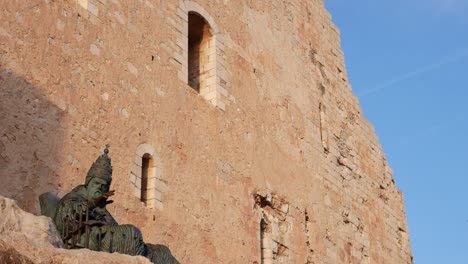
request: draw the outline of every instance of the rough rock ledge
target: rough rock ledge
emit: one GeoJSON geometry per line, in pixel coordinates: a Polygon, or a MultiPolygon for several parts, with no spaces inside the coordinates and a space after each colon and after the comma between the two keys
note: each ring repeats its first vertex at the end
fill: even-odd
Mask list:
{"type": "Polygon", "coordinates": [[[90,263],[137,263],[141,264],[145,263],[150,264],[149,260],[140,256],[135,257],[116,253],[108,254],[110,253],[97,252],[86,249],[76,250],[65,250],[59,234],[50,218],[43,216],[37,216],[22,210],[14,200],[4,197],[0,195],[0,263],[63,263],[67,264],[90,263]]]}

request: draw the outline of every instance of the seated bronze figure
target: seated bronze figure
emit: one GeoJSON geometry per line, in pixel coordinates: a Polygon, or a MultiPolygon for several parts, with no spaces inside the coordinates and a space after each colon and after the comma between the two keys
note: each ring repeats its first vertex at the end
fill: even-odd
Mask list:
{"type": "Polygon", "coordinates": [[[53,194],[49,193],[42,194],[39,198],[41,209],[41,214],[51,217],[61,235],[66,248],[86,248],[97,251],[110,252],[108,253],[116,252],[131,255],[140,255],[149,258],[153,263],[164,264],[177,264],[179,263],[172,255],[169,249],[162,245],[156,245],[144,243],[142,235],[139,229],[132,225],[119,225],[117,222],[107,210],[106,205],[114,201],[107,199],[115,193],[109,189],[112,181],[112,171],[111,160],[108,155],[108,145],[103,153],[92,165],[86,176],[85,184],[77,186],[70,192],[60,199],[53,194]]]}

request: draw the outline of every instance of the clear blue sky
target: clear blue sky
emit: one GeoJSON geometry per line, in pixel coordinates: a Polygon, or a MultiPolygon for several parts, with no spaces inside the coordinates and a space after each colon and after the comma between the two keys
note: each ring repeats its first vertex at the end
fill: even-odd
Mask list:
{"type": "Polygon", "coordinates": [[[341,31],[342,43],[349,77],[354,93],[358,96],[364,115],[374,126],[392,169],[398,187],[404,192],[407,216],[415,264],[468,264],[468,258],[468,0],[396,0],[390,1],[368,0],[325,0],[325,4],[341,31]]]}

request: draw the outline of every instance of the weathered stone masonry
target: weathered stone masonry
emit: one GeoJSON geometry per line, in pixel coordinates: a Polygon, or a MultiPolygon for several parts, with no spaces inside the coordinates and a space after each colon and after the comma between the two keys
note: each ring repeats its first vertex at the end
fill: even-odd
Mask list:
{"type": "Polygon", "coordinates": [[[252,1],[200,0],[195,1],[159,0],[70,0],[60,1],[44,0],[26,1],[2,1],[0,14],[0,194],[17,199],[22,208],[38,213],[37,195],[48,190],[62,195],[81,182],[94,158],[108,142],[114,170],[113,183],[116,195],[110,210],[120,223],[133,223],[141,229],[147,242],[167,244],[181,263],[412,263],[402,194],[397,188],[374,130],[364,117],[348,82],[339,34],[321,0],[252,1]],[[191,14],[203,19],[205,48],[197,48],[199,61],[190,65],[189,20],[191,14]],[[198,69],[199,89],[192,88],[188,69],[195,65],[203,66],[198,69]]]}

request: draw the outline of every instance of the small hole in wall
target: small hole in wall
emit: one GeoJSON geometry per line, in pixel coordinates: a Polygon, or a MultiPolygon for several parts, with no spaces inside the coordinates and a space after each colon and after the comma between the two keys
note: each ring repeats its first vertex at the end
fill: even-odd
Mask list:
{"type": "Polygon", "coordinates": [[[320,83],[319,86],[320,91],[322,96],[325,95],[326,91],[326,89],[324,85],[322,84],[324,83],[320,83]]]}
{"type": "Polygon", "coordinates": [[[155,60],[155,56],[153,54],[151,57],[152,62],[153,61],[155,60]]]}

